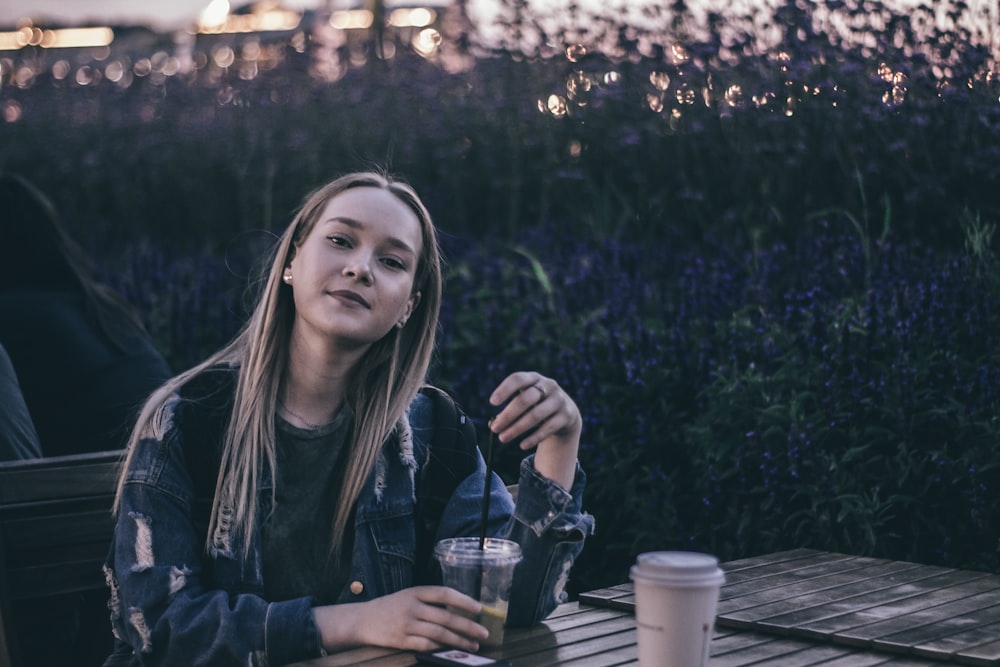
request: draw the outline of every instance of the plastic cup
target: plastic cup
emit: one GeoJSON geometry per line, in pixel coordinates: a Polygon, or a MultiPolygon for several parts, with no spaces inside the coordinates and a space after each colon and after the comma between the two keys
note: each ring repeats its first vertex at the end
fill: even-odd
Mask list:
{"type": "Polygon", "coordinates": [[[488,629],[490,635],[479,643],[485,647],[497,647],[502,644],[512,581],[515,568],[522,558],[520,544],[509,540],[490,538],[485,539],[484,549],[480,549],[480,539],[476,537],[442,539],[436,546],[434,554],[441,567],[443,584],[470,596],[482,604],[482,613],[472,618],[488,629]]]}
{"type": "Polygon", "coordinates": [[[717,609],[720,588],[725,578],[716,558],[707,554],[679,551],[660,551],[640,554],[630,571],[635,591],[635,605],[640,667],[704,667],[708,665],[709,651],[717,609]]]}

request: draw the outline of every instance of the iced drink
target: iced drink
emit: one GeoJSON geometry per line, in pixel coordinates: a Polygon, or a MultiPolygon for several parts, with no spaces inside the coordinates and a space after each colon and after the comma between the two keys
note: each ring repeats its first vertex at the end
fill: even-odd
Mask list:
{"type": "Polygon", "coordinates": [[[492,538],[486,538],[480,550],[480,538],[468,537],[443,540],[436,545],[435,556],[441,567],[443,584],[470,596],[482,604],[482,613],[474,619],[489,630],[489,637],[479,643],[485,647],[496,647],[502,644],[513,573],[522,556],[520,546],[514,541],[492,538]]]}

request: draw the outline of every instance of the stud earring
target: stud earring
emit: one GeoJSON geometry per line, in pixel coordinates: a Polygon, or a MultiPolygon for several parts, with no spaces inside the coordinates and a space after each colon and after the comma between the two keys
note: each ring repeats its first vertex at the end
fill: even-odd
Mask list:
{"type": "Polygon", "coordinates": [[[283,277],[284,282],[287,283],[291,283],[292,279],[292,275],[290,273],[286,273],[283,277]]]}

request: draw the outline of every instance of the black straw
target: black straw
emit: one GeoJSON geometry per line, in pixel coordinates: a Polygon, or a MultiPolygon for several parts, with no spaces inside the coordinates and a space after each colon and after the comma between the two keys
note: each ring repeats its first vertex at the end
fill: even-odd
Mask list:
{"type": "Polygon", "coordinates": [[[492,476],[493,460],[493,444],[495,435],[491,428],[490,430],[486,460],[486,476],[482,504],[480,543],[479,546],[480,550],[485,550],[485,544],[492,476]]]}

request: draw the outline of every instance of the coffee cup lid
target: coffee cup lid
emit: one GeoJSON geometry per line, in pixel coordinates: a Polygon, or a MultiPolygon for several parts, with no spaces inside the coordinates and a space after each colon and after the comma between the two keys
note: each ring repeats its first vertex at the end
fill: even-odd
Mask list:
{"type": "Polygon", "coordinates": [[[639,554],[629,573],[633,580],[640,579],[654,583],[688,587],[721,585],[725,578],[724,573],[718,566],[718,559],[714,556],[702,553],[682,551],[659,551],[639,554]]]}

